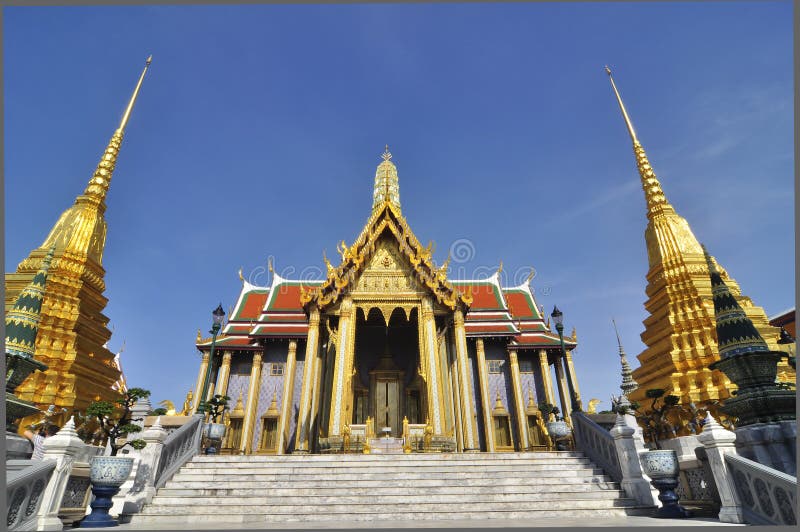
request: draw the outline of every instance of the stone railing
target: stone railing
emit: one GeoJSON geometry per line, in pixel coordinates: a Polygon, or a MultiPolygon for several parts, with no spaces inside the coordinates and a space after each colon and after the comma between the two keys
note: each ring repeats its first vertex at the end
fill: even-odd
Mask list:
{"type": "Polygon", "coordinates": [[[42,496],[56,466],[55,461],[45,460],[10,460],[6,462],[7,480],[7,530],[11,531],[20,530],[37,530],[37,518],[43,498],[42,496]]]}
{"type": "Polygon", "coordinates": [[[735,490],[742,509],[742,513],[745,523],[759,525],[796,525],[797,489],[797,478],[786,474],[743,457],[733,454],[726,454],[725,463],[730,473],[728,480],[735,490]]]}
{"type": "Polygon", "coordinates": [[[614,439],[610,432],[593,421],[583,412],[577,411],[572,414],[574,438],[576,449],[584,452],[593,462],[599,466],[616,482],[621,482],[622,475],[614,439]]]}
{"type": "Polygon", "coordinates": [[[199,452],[203,426],[203,415],[195,415],[192,419],[170,434],[164,439],[160,455],[155,466],[154,487],[160,489],[175,473],[181,467],[199,452]]]}

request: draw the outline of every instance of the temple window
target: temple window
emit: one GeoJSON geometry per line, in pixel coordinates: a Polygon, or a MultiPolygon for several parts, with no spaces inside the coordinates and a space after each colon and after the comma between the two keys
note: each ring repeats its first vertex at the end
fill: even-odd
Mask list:
{"type": "Polygon", "coordinates": [[[284,363],[271,363],[270,366],[270,375],[273,376],[282,376],[284,373],[284,363]]]}
{"type": "Polygon", "coordinates": [[[531,360],[519,360],[519,369],[520,373],[533,373],[533,364],[531,360]]]}
{"type": "Polygon", "coordinates": [[[489,373],[501,373],[502,361],[500,360],[488,360],[488,369],[489,373]]]}
{"type": "Polygon", "coordinates": [[[276,451],[278,436],[278,419],[274,417],[262,417],[262,429],[258,447],[258,452],[265,453],[271,453],[276,451]]]}

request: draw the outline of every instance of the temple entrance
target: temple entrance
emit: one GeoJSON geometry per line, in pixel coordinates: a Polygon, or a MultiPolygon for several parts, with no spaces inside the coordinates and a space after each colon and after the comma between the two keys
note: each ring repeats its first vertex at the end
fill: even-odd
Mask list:
{"type": "Polygon", "coordinates": [[[402,309],[395,309],[390,316],[388,327],[380,310],[374,308],[365,316],[359,308],[357,320],[355,348],[354,407],[352,424],[363,424],[371,417],[375,436],[401,437],[403,417],[407,417],[410,423],[419,423],[422,406],[420,402],[424,385],[418,374],[419,358],[419,339],[417,311],[412,309],[408,318],[402,309]]]}

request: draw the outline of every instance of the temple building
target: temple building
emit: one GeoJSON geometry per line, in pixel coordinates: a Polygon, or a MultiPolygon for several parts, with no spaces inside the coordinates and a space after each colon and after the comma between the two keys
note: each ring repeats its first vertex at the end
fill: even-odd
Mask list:
{"type": "MultiPolygon", "coordinates": [[[[41,305],[41,314],[34,349],[36,360],[46,364],[47,370],[30,375],[16,390],[17,397],[43,408],[54,405],[60,410],[84,410],[93,400],[115,401],[119,396],[118,389],[125,383],[118,361],[106,346],[111,334],[108,328],[108,318],[101,313],[108,302],[103,294],[105,285],[102,261],[106,235],[105,202],[125,130],[151,59],[148,58],[120,122],[83,194],[77,197],[73,206],[64,211],[40,247],[33,250],[18,266],[16,272],[5,275],[5,302],[7,315],[20,293],[32,280],[42,265],[49,250],[54,252],[41,305]]],[[[30,421],[26,418],[19,423],[22,428],[30,421]]],[[[59,423],[66,421],[65,417],[55,421],[59,423]]]]}
{"type": "MultiPolygon", "coordinates": [[[[371,215],[353,244],[339,243],[340,264],[334,266],[325,258],[327,277],[314,281],[286,279],[273,270],[270,286],[254,286],[242,278],[242,289],[222,333],[216,338],[211,361],[212,338],[198,338],[197,347],[203,355],[195,390],[201,390],[208,370],[213,378],[207,397],[217,394],[230,396],[229,428],[221,452],[250,454],[318,453],[345,449],[369,452],[370,437],[414,441],[443,450],[463,452],[527,450],[545,446],[539,403],[555,404],[568,419],[572,404],[581,402],[571,353],[578,343],[574,333],[562,341],[548,326],[529,286],[530,278],[520,286],[501,287],[498,272],[486,279],[458,280],[447,278],[449,258],[442,266],[433,263],[431,244],[423,248],[401,212],[397,169],[387,148],[376,171],[371,215]]],[[[202,393],[196,393],[194,408],[198,407],[202,393]]]]}
{"type": "MultiPolygon", "coordinates": [[[[678,214],[666,197],[659,181],[636,134],[610,70],[606,68],[632,142],[637,166],[645,196],[648,222],[644,233],[649,263],[646,308],[649,315],[644,321],[645,331],[640,335],[647,348],[637,357],[641,366],[633,371],[633,377],[640,387],[630,393],[629,399],[644,404],[646,390],[658,388],[680,397],[683,404],[727,399],[737,387],[721,371],[708,369],[710,365],[720,359],[717,341],[713,298],[708,266],[701,246],[686,220],[678,214]]],[[[770,325],[763,308],[754,305],[749,297],[742,295],[740,287],[711,256],[711,261],[737,301],[771,350],[777,350],[780,329],[770,325]]],[[[778,366],[781,378],[787,382],[795,382],[795,371],[783,359],[778,366]]]]}

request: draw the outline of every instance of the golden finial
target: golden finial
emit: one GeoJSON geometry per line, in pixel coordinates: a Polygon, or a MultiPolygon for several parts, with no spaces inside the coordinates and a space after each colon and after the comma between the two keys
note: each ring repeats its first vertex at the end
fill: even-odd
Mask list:
{"type": "Polygon", "coordinates": [[[146,64],[141,74],[132,96],[122,118],[118,129],[123,133],[137,98],[146,72],[152,60],[152,54],[146,59],[146,64]]]}
{"type": "Polygon", "coordinates": [[[576,327],[574,325],[571,332],[571,338],[574,340],[572,341],[577,341],[576,327]]]}
{"type": "Polygon", "coordinates": [[[268,268],[269,272],[274,273],[273,263],[272,260],[272,256],[268,257],[268,268]]]}
{"type": "Polygon", "coordinates": [[[202,339],[201,329],[198,329],[196,338],[196,342],[199,343],[203,340],[202,339]]]}
{"type": "Polygon", "coordinates": [[[496,400],[495,409],[501,409],[504,407],[502,402],[501,399],[501,395],[499,391],[496,394],[496,400]]]}
{"type": "Polygon", "coordinates": [[[244,283],[243,270],[243,269],[241,266],[240,269],[238,271],[238,276],[240,280],[244,283]]]}
{"type": "Polygon", "coordinates": [[[389,151],[388,144],[385,145],[385,150],[381,157],[384,161],[388,161],[392,158],[392,154],[389,151]]]}
{"type": "Polygon", "coordinates": [[[498,274],[502,272],[503,270],[503,261],[501,260],[500,259],[499,264],[497,271],[498,274]]]}
{"type": "Polygon", "coordinates": [[[332,272],[334,268],[331,264],[329,260],[326,255],[326,251],[324,249],[323,251],[323,259],[328,273],[332,272]]]}
{"type": "Polygon", "coordinates": [[[534,268],[535,267],[531,267],[530,272],[526,278],[525,283],[526,285],[530,284],[530,283],[534,277],[536,272],[534,268]]]}
{"type": "Polygon", "coordinates": [[[605,70],[609,77],[611,84],[616,96],[619,105],[628,129],[629,134],[631,138],[632,142],[637,143],[638,141],[631,121],[629,117],[613,78],[612,73],[609,67],[605,65],[605,70]]]}
{"type": "MultiPolygon", "coordinates": [[[[84,192],[84,196],[90,197],[102,204],[109,187],[117,159],[126,126],[142,85],[145,74],[149,66],[151,58],[148,59],[138,81],[132,96],[126,108],[119,126],[112,136],[98,165],[84,192]]],[[[48,239],[49,241],[53,236],[52,232],[48,239]]]]}
{"type": "Polygon", "coordinates": [[[528,403],[527,407],[530,408],[536,408],[536,405],[533,396],[531,388],[529,386],[528,393],[528,403]]]}

